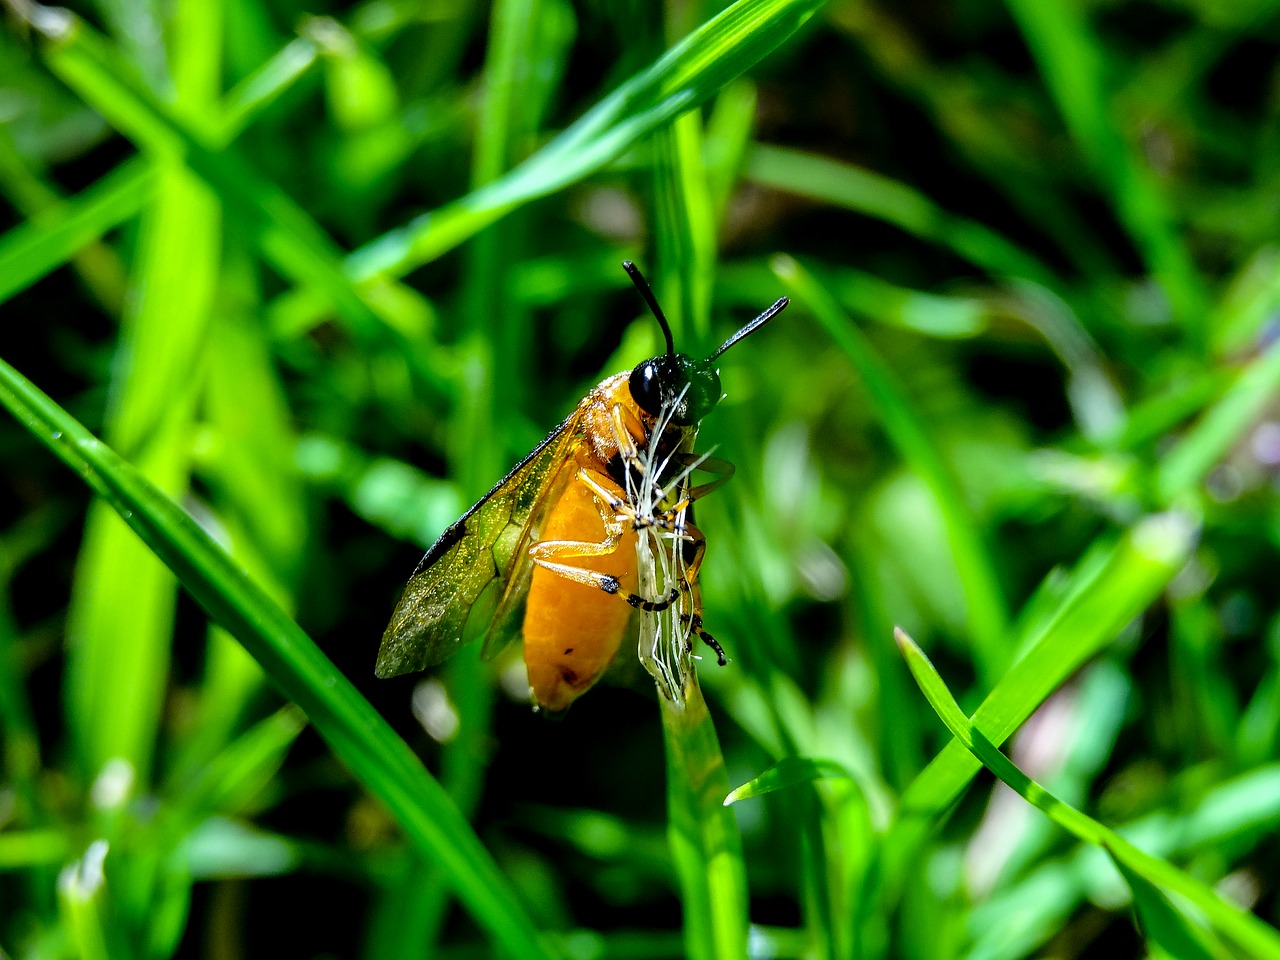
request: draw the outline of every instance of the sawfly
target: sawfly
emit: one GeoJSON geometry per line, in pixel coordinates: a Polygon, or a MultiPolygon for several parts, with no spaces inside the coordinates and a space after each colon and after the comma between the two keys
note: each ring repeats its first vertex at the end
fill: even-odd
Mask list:
{"type": "Polygon", "coordinates": [[[725,341],[710,357],[698,361],[675,351],[671,329],[651,289],[632,262],[622,264],[662,329],[667,352],[602,381],[583,398],[573,412],[433,544],[410,578],[382,638],[375,673],[384,678],[424,669],[444,661],[463,643],[484,637],[483,656],[492,657],[512,638],[521,637],[531,696],[537,710],[561,712],[599,679],[638,620],[639,658],[665,696],[680,703],[696,635],[726,664],[723,648],[704,628],[698,576],[707,541],[693,522],[693,503],[728,480],[734,468],[726,461],[692,452],[700,421],[722,399],[716,361],[726,350],[774,318],[789,302],[783,297],[725,341]],[[696,471],[711,476],[704,484],[693,483],[696,471]]]}

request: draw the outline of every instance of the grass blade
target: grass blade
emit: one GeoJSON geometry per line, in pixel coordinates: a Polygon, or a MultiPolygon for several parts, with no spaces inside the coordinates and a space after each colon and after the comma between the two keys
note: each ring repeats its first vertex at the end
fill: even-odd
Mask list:
{"type": "Polygon", "coordinates": [[[660,279],[660,301],[664,304],[677,344],[693,355],[704,355],[712,349],[710,326],[712,283],[715,272],[715,226],[702,151],[702,126],[700,114],[688,112],[654,134],[655,164],[656,242],[658,261],[662,268],[660,279]]]}
{"type": "Polygon", "coordinates": [[[1007,6],[1022,31],[1074,140],[1111,195],[1112,203],[1155,278],[1161,283],[1174,313],[1195,343],[1206,339],[1207,296],[1195,266],[1174,227],[1170,208],[1158,189],[1153,176],[1115,128],[1103,84],[1104,66],[1097,40],[1090,35],[1082,10],[1071,4],[1043,3],[1032,0],[1008,0],[1007,6]]]}
{"type": "Polygon", "coordinates": [[[398,276],[443,254],[519,205],[552,192],[595,172],[647,135],[711,98],[716,92],[786,41],[821,7],[826,0],[739,0],[674,46],[655,63],[623,84],[537,153],[503,177],[360,248],[347,263],[352,275],[360,279],[389,275],[398,276]]]}
{"type": "Polygon", "coordinates": [[[735,960],[745,955],[747,944],[747,886],[736,817],[722,802],[729,792],[728,778],[715,729],[696,677],[691,671],[685,686],[685,704],[683,708],[659,696],[667,756],[669,839],[682,891],[686,955],[695,960],[735,960]]]}
{"type": "Polygon", "coordinates": [[[444,870],[475,919],[509,954],[524,957],[548,956],[534,928],[496,866],[468,824],[407,746],[314,644],[185,512],[12,368],[0,360],[0,403],[112,505],[213,618],[223,624],[255,657],[286,696],[298,704],[335,753],[398,820],[411,842],[444,870]]]}
{"type": "Polygon", "coordinates": [[[1019,769],[965,716],[926,656],[908,635],[899,629],[895,636],[911,671],[930,704],[960,744],[1001,780],[1079,839],[1106,849],[1116,861],[1145,880],[1180,894],[1202,911],[1219,930],[1258,957],[1280,958],[1280,934],[1253,915],[1223,900],[1211,888],[1162,860],[1138,849],[1118,834],[1055,797],[1019,769]]]}
{"type": "MultiPolygon", "coordinates": [[[[1046,697],[1116,636],[1123,627],[1140,615],[1184,565],[1194,543],[1195,530],[1182,514],[1155,515],[1134,526],[1115,545],[1102,546],[1079,564],[1058,607],[1035,625],[1024,641],[1025,652],[973,714],[974,726],[996,745],[1004,742],[1034,711],[1046,697]]],[[[893,896],[922,840],[936,819],[948,810],[981,766],[959,743],[946,746],[902,794],[898,814],[884,843],[890,855],[885,868],[889,896],[893,896]]]]}
{"type": "Polygon", "coordinates": [[[1024,277],[1053,288],[1061,284],[1052,271],[1019,247],[980,224],[948,213],[919,191],[886,177],[848,164],[796,150],[758,144],[748,154],[744,175],[753,182],[832,204],[890,223],[916,236],[943,245],[970,262],[997,276],[1024,277]]]}
{"type": "Polygon", "coordinates": [[[139,83],[107,41],[71,13],[62,10],[55,16],[40,18],[38,25],[46,37],[43,54],[50,69],[123,134],[153,155],[181,160],[215,191],[244,228],[252,234],[268,261],[284,276],[323,293],[356,334],[376,338],[383,323],[400,333],[421,334],[410,313],[390,309],[377,284],[357,284],[344,271],[340,248],[286,192],[260,175],[234,147],[216,145],[227,130],[190,113],[178,115],[139,83]]]}
{"type": "Polygon", "coordinates": [[[1225,955],[1220,945],[1216,951],[1205,941],[1205,934],[1197,928],[1171,904],[1162,891],[1119,858],[1112,858],[1131,890],[1140,928],[1151,943],[1164,951],[1170,957],[1179,960],[1212,960],[1225,955]]]}
{"type": "Polygon", "coordinates": [[[1008,616],[995,570],[953,471],[941,457],[900,384],[866,338],[821,283],[790,257],[780,256],[773,261],[773,272],[794,291],[797,304],[809,308],[849,359],[867,389],[884,429],[904,460],[930,488],[944,519],[948,540],[967,603],[969,623],[979,669],[988,683],[994,683],[1009,660],[1008,616]]]}
{"type": "MultiPolygon", "coordinates": [[[[181,496],[188,486],[190,463],[189,439],[195,414],[201,357],[219,263],[220,211],[208,189],[180,166],[168,166],[158,177],[155,199],[144,218],[134,309],[126,317],[106,428],[113,443],[130,453],[149,480],[170,496],[181,496]]],[[[127,759],[141,783],[148,783],[153,749],[164,700],[177,586],[171,575],[104,504],[91,507],[68,616],[67,706],[83,775],[91,779],[113,758],[127,759]]]]}
{"type": "Polygon", "coordinates": [[[785,757],[756,777],[731,791],[723,801],[726,806],[739,801],[760,796],[819,779],[851,779],[847,770],[838,762],[819,758],[797,757],[785,757]]]}
{"type": "Polygon", "coordinates": [[[1180,440],[1159,465],[1156,477],[1156,491],[1161,503],[1170,504],[1200,482],[1264,411],[1280,387],[1280,342],[1276,342],[1244,368],[1224,394],[1180,440]]]}
{"type": "Polygon", "coordinates": [[[262,113],[304,76],[318,60],[320,50],[312,39],[299,37],[290,42],[260,68],[227,93],[223,103],[217,142],[230,143],[262,113]]]}
{"type": "Polygon", "coordinates": [[[152,165],[140,157],[126,161],[76,196],[45,210],[36,218],[10,230],[0,238],[0,304],[20,292],[72,258],[76,253],[111,229],[138,214],[153,192],[156,178],[152,165]]]}

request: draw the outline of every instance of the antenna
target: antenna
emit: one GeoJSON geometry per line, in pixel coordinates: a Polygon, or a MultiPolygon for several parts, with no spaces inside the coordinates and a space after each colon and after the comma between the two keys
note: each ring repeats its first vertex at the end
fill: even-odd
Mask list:
{"type": "Polygon", "coordinates": [[[730,347],[770,321],[788,305],[789,301],[788,297],[782,297],[762,313],[725,341],[707,360],[715,360],[730,347]]]}
{"type": "Polygon", "coordinates": [[[654,294],[649,285],[633,262],[625,261],[621,264],[637,289],[658,321],[662,329],[666,342],[668,357],[675,353],[672,333],[664,314],[656,299],[654,294]]]}

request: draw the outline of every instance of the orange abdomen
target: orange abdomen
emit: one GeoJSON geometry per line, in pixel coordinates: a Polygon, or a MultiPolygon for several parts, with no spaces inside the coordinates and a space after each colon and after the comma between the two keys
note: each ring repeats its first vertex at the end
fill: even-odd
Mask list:
{"type": "MultiPolygon", "coordinates": [[[[566,557],[555,562],[612,575],[621,583],[621,595],[608,594],[596,586],[577,583],[540,566],[534,566],[523,626],[524,656],[533,699],[539,707],[553,712],[562,710],[595,683],[616,654],[627,628],[632,608],[621,598],[636,589],[636,534],[628,526],[615,552],[599,557],[566,557]]],[[[605,539],[604,523],[594,494],[576,478],[570,480],[556,503],[549,509],[538,540],[542,541],[562,540],[598,543],[605,539]]]]}

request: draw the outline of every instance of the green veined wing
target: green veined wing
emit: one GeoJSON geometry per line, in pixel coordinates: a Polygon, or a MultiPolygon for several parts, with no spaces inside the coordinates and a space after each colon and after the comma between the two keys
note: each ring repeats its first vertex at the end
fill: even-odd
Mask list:
{"type": "MultiPolygon", "coordinates": [[[[582,413],[577,409],[441,536],[425,555],[408,582],[382,638],[375,669],[376,677],[386,678],[421,670],[444,661],[465,643],[487,633],[497,611],[513,609],[512,594],[528,587],[527,563],[521,563],[529,543],[566,472],[560,469],[580,433],[582,413]]],[[[491,653],[496,645],[492,637],[486,644],[486,653],[491,653]]]]}

